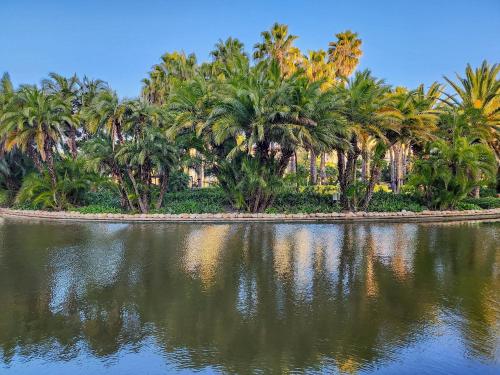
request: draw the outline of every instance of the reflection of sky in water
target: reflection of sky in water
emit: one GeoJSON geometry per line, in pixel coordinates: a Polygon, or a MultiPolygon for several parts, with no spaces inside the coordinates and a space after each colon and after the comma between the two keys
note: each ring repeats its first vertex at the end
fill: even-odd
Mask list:
{"type": "Polygon", "coordinates": [[[31,315],[17,319],[16,313],[0,315],[0,345],[12,339],[2,331],[2,318],[19,342],[9,362],[0,366],[10,374],[102,373],[106,374],[190,372],[194,369],[209,373],[245,368],[264,371],[279,368],[281,372],[339,373],[370,373],[378,369],[394,375],[419,367],[420,373],[495,373],[500,367],[500,309],[498,269],[500,262],[500,251],[494,251],[498,237],[495,227],[439,227],[404,224],[343,225],[315,224],[156,225],[96,224],[81,225],[78,242],[70,237],[58,239],[57,226],[47,227],[54,244],[46,239],[36,258],[31,258],[33,249],[22,249],[22,243],[2,232],[0,226],[0,268],[26,257],[25,263],[38,273],[37,282],[47,278],[47,285],[33,285],[33,290],[40,288],[34,304],[16,288],[16,282],[0,284],[0,297],[11,305],[26,300],[31,315]],[[468,229],[472,238],[449,242],[468,229]],[[35,327],[43,339],[27,335],[35,327]],[[58,329],[60,324],[68,324],[61,333],[58,329]],[[43,296],[48,295],[46,312],[43,296]],[[20,248],[12,253],[13,243],[20,248]]]}

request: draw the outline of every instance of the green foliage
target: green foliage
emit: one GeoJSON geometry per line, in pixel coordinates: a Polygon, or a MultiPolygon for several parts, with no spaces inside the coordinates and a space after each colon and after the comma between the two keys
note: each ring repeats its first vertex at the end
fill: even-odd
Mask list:
{"type": "Polygon", "coordinates": [[[41,174],[35,173],[26,176],[15,200],[16,205],[23,207],[27,206],[34,209],[65,209],[84,204],[86,194],[91,190],[98,186],[108,184],[108,180],[93,173],[85,172],[83,159],[72,160],[70,159],[64,159],[58,162],[56,171],[58,178],[55,187],[52,183],[50,174],[47,171],[41,174]]]}
{"type": "Polygon", "coordinates": [[[453,208],[471,192],[473,188],[491,180],[496,172],[496,164],[494,156],[490,149],[485,145],[480,143],[472,143],[465,137],[456,136],[451,142],[441,140],[428,144],[428,156],[415,162],[413,173],[410,179],[410,183],[423,191],[424,198],[430,207],[444,209],[453,208]]]}
{"type": "Polygon", "coordinates": [[[120,208],[120,202],[118,189],[116,185],[110,182],[109,184],[100,186],[94,191],[90,191],[86,192],[82,203],[86,206],[100,206],[105,207],[120,208]]]}
{"type": "Polygon", "coordinates": [[[414,196],[406,194],[395,194],[388,192],[379,191],[374,193],[371,201],[369,205],[369,211],[374,212],[398,212],[404,210],[414,212],[419,212],[426,208],[419,199],[414,196]]]}
{"type": "Polygon", "coordinates": [[[9,191],[1,189],[0,190],[0,207],[4,207],[8,205],[9,199],[9,191]]]}
{"type": "Polygon", "coordinates": [[[469,198],[464,200],[463,202],[468,204],[472,204],[479,207],[480,208],[487,209],[500,208],[500,198],[494,197],[485,197],[481,198],[469,198]]]}
{"type": "Polygon", "coordinates": [[[456,209],[461,211],[466,210],[480,210],[481,208],[481,207],[475,204],[462,201],[456,205],[456,209]]]}
{"type": "Polygon", "coordinates": [[[161,213],[179,214],[182,213],[220,213],[226,211],[229,205],[225,194],[220,188],[206,188],[204,189],[198,189],[169,193],[165,194],[164,203],[162,208],[155,211],[161,213]]]}
{"type": "Polygon", "coordinates": [[[100,204],[91,204],[93,205],[89,205],[73,209],[73,212],[74,211],[85,214],[89,214],[110,213],[121,213],[121,209],[111,206],[100,204]]]}
{"type": "Polygon", "coordinates": [[[189,181],[189,176],[185,173],[181,171],[173,171],[169,177],[168,182],[168,191],[171,192],[179,192],[184,191],[188,189],[189,181]]]}
{"type": "Polygon", "coordinates": [[[323,194],[311,191],[298,192],[290,191],[287,191],[278,193],[271,207],[266,210],[267,213],[310,213],[319,212],[323,213],[334,212],[339,212],[340,210],[339,206],[333,203],[332,196],[329,194],[323,194]]]}

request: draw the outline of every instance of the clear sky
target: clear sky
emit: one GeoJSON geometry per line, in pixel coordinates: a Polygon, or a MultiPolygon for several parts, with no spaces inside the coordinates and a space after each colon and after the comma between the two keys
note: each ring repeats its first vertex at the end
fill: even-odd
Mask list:
{"type": "Polygon", "coordinates": [[[358,32],[363,41],[363,55],[360,67],[371,69],[376,76],[384,78],[391,84],[413,87],[422,82],[428,84],[435,80],[441,80],[443,74],[450,75],[463,71],[467,62],[477,66],[484,58],[493,63],[500,62],[500,0],[401,0],[397,1],[371,0],[364,1],[312,0],[205,0],[0,0],[0,72],[8,71],[15,84],[38,82],[52,70],[66,76],[75,73],[105,80],[122,96],[138,96],[142,79],[164,52],[183,49],[187,53],[195,52],[199,61],[207,60],[209,52],[218,39],[230,36],[239,38],[249,51],[260,38],[260,32],[270,27],[275,21],[288,24],[291,33],[300,36],[296,44],[305,52],[311,49],[327,48],[335,33],[348,29],[358,32]]]}

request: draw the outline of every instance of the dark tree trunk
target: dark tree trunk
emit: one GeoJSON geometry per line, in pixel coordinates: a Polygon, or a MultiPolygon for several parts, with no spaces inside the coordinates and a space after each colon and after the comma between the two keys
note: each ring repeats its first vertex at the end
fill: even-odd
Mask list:
{"type": "Polygon", "coordinates": [[[296,173],[297,171],[296,155],[294,152],[290,158],[289,163],[289,173],[296,173]]]}
{"type": "Polygon", "coordinates": [[[197,172],[196,170],[197,176],[197,187],[199,188],[203,188],[204,180],[204,161],[202,156],[200,156],[200,158],[199,162],[197,166],[197,172]]]}
{"type": "Polygon", "coordinates": [[[380,165],[376,164],[378,165],[373,165],[370,172],[370,177],[366,190],[365,195],[362,201],[361,205],[361,209],[368,212],[368,208],[371,200],[373,196],[374,190],[375,185],[380,181],[380,177],[381,173],[380,165]]]}
{"type": "Polygon", "coordinates": [[[472,191],[471,194],[473,198],[480,198],[480,186],[475,186],[472,191]]]}
{"type": "Polygon", "coordinates": [[[361,152],[360,148],[358,146],[357,136],[353,135],[351,139],[351,143],[349,151],[347,153],[347,157],[344,174],[343,181],[340,186],[341,188],[341,199],[340,199],[343,210],[352,210],[353,208],[350,200],[348,196],[348,190],[351,185],[355,182],[356,162],[361,152]]]}
{"type": "Polygon", "coordinates": [[[73,160],[76,159],[77,155],[76,135],[76,130],[72,127],[70,127],[69,130],[69,139],[68,146],[73,160]]]}
{"type": "Polygon", "coordinates": [[[138,201],[139,207],[142,213],[147,213],[147,207],[144,203],[142,199],[142,195],[141,195],[135,178],[133,175],[132,171],[128,167],[126,168],[128,176],[131,181],[135,193],[138,201]]]}
{"type": "Polygon", "coordinates": [[[369,164],[369,154],[368,150],[366,146],[364,146],[361,153],[362,161],[361,174],[361,178],[363,182],[367,182],[369,178],[369,174],[368,172],[370,167],[369,164]]]}
{"type": "Polygon", "coordinates": [[[326,181],[326,153],[324,152],[322,152],[320,156],[320,183],[321,185],[325,185],[326,181]]]}
{"type": "Polygon", "coordinates": [[[127,203],[130,210],[133,211],[135,210],[135,207],[127,192],[126,185],[124,180],[120,172],[119,172],[116,167],[113,172],[118,181],[120,194],[121,196],[121,200],[122,200],[127,203]]]}
{"type": "Polygon", "coordinates": [[[164,196],[166,192],[168,184],[168,175],[164,174],[159,178],[161,178],[160,185],[160,190],[157,202],[156,201],[155,209],[157,210],[161,208],[163,201],[164,196]]]}
{"type": "Polygon", "coordinates": [[[317,176],[316,159],[316,155],[315,151],[311,148],[310,151],[310,184],[312,185],[316,185],[317,181],[317,176]]]}
{"type": "Polygon", "coordinates": [[[390,160],[390,178],[391,190],[395,193],[397,192],[396,179],[395,154],[394,149],[394,148],[395,147],[391,147],[389,150],[390,160]]]}

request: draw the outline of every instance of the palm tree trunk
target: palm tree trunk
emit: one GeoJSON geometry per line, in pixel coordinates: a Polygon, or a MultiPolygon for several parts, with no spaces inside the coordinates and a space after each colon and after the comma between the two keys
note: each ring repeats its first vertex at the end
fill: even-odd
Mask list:
{"type": "Polygon", "coordinates": [[[396,174],[395,172],[396,178],[396,193],[400,194],[403,181],[403,174],[402,159],[403,149],[402,144],[398,143],[396,146],[395,153],[395,168],[396,174]]]}
{"type": "Polygon", "coordinates": [[[147,209],[142,200],[142,197],[139,191],[137,183],[130,168],[126,167],[127,174],[128,176],[131,181],[135,194],[136,194],[140,209],[142,213],[147,213],[147,209]]]}
{"type": "Polygon", "coordinates": [[[155,208],[156,210],[160,209],[161,205],[162,205],[164,196],[167,189],[168,183],[168,176],[169,175],[165,174],[161,176],[161,178],[160,191],[158,199],[156,203],[155,208]]]}
{"type": "Polygon", "coordinates": [[[49,144],[49,146],[47,146],[45,151],[46,155],[46,160],[48,172],[51,180],[51,184],[53,191],[53,197],[55,205],[59,208],[59,200],[57,196],[57,177],[53,158],[52,151],[49,144]]]}
{"type": "Polygon", "coordinates": [[[394,154],[395,154],[393,145],[389,148],[390,162],[390,177],[391,189],[395,194],[397,189],[396,184],[396,175],[395,158],[394,154]]]}
{"type": "Polygon", "coordinates": [[[353,209],[352,203],[347,194],[350,186],[355,182],[356,174],[356,162],[361,152],[358,145],[357,136],[353,135],[351,139],[351,147],[347,154],[347,158],[345,166],[344,177],[344,182],[341,186],[341,202],[343,210],[349,210],[353,209]]]}
{"type": "Polygon", "coordinates": [[[363,145],[361,156],[362,158],[361,173],[361,177],[362,181],[366,183],[368,181],[369,175],[368,170],[369,172],[369,153],[367,148],[366,145],[363,145]]]}
{"type": "Polygon", "coordinates": [[[41,174],[43,171],[43,166],[40,160],[39,154],[35,151],[35,149],[33,145],[30,145],[28,149],[28,155],[33,162],[35,166],[35,167],[41,174]]]}
{"type": "Polygon", "coordinates": [[[326,153],[324,152],[322,152],[320,156],[320,173],[319,171],[320,178],[320,183],[321,185],[325,185],[326,181],[326,153]]]}
{"type": "Polygon", "coordinates": [[[315,151],[311,148],[310,151],[310,184],[312,185],[316,185],[317,181],[317,176],[316,159],[316,155],[315,151]]]}
{"type": "Polygon", "coordinates": [[[118,180],[120,193],[123,197],[128,203],[130,210],[133,211],[135,210],[135,207],[127,192],[126,185],[120,172],[113,172],[118,180]]]}
{"type": "Polygon", "coordinates": [[[480,186],[475,186],[473,189],[471,194],[473,198],[480,198],[480,186]]]}
{"type": "Polygon", "coordinates": [[[296,173],[297,171],[296,154],[295,152],[294,152],[290,159],[289,166],[289,172],[292,173],[296,173]]]}
{"type": "Polygon", "coordinates": [[[77,155],[76,135],[76,130],[72,127],[70,127],[69,132],[69,140],[68,144],[71,155],[73,160],[76,159],[77,155]]]}
{"type": "Polygon", "coordinates": [[[379,165],[374,165],[371,170],[369,182],[367,188],[366,187],[366,192],[361,204],[361,209],[368,212],[368,208],[370,203],[373,196],[375,185],[379,182],[380,178],[381,170],[379,165]]]}
{"type": "Polygon", "coordinates": [[[204,160],[203,156],[200,155],[200,160],[198,165],[197,166],[197,172],[196,170],[197,176],[197,184],[198,188],[203,188],[204,182],[204,160]]]}

